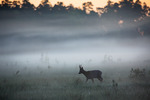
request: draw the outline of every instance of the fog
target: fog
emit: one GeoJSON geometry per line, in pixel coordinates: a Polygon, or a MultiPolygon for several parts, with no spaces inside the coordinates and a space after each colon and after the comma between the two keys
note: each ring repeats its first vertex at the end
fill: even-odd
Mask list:
{"type": "Polygon", "coordinates": [[[31,68],[65,68],[76,68],[80,64],[87,66],[97,66],[101,67],[107,64],[120,64],[126,63],[124,64],[140,65],[148,63],[150,58],[149,51],[149,37],[140,36],[136,37],[130,36],[130,33],[126,33],[123,31],[123,36],[114,35],[115,33],[122,32],[122,30],[129,30],[134,27],[127,25],[124,27],[120,26],[120,29],[110,23],[109,27],[103,26],[98,21],[90,22],[81,22],[81,24],[79,20],[71,20],[61,19],[59,20],[39,20],[41,21],[35,20],[30,21],[22,20],[9,20],[1,22],[0,31],[0,70],[5,73],[6,69],[8,74],[11,71],[10,68],[15,69],[19,68],[26,69],[26,67],[31,68]],[[113,34],[113,36],[110,35],[113,34]]]}

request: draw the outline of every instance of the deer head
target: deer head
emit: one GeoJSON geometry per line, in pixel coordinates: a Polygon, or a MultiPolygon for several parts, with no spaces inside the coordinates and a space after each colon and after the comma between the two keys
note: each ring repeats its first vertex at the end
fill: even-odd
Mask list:
{"type": "Polygon", "coordinates": [[[79,73],[80,74],[84,72],[83,66],[82,68],[81,66],[83,65],[79,65],[79,70],[80,68],[79,73]]]}

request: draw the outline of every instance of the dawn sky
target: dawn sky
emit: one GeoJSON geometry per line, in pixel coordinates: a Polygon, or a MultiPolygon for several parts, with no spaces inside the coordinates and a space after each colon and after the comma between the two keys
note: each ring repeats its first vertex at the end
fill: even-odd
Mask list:
{"type": "MultiPolygon", "coordinates": [[[[105,6],[108,0],[49,0],[53,6],[55,4],[59,1],[64,2],[65,5],[73,4],[75,7],[81,7],[83,2],[86,2],[91,1],[93,3],[94,7],[101,7],[105,6]]],[[[38,6],[41,1],[42,0],[28,0],[32,3],[36,5],[34,6],[38,6]]],[[[139,0],[143,2],[141,3],[146,2],[149,7],[150,5],[150,0],[139,0]]],[[[121,0],[119,0],[112,0],[110,1],[117,2],[121,0]]],[[[3,0],[0,0],[1,1],[3,0]]]]}
{"type": "MultiPolygon", "coordinates": [[[[108,0],[48,0],[53,4],[55,4],[59,1],[65,2],[63,3],[66,5],[68,5],[72,3],[73,5],[79,7],[77,6],[81,6],[83,2],[86,2],[91,1],[94,5],[96,7],[101,7],[105,6],[108,0]]],[[[42,0],[29,0],[36,5],[38,5],[41,1],[42,0]]],[[[150,0],[141,0],[139,1],[146,2],[149,6],[150,4],[150,0]]],[[[110,1],[117,2],[121,0],[119,0],[112,0],[110,1]]]]}

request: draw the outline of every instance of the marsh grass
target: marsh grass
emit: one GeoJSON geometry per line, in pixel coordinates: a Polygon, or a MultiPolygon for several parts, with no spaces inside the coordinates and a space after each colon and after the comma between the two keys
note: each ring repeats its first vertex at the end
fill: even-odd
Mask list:
{"type": "Polygon", "coordinates": [[[95,79],[95,81],[94,85],[90,79],[86,84],[85,82],[85,78],[81,76],[77,76],[65,75],[64,76],[60,76],[42,77],[24,77],[2,78],[0,81],[0,100],[148,100],[150,92],[150,85],[148,81],[131,81],[130,79],[126,78],[122,79],[122,81],[118,81],[118,87],[113,88],[111,78],[105,79],[102,83],[95,79]]]}

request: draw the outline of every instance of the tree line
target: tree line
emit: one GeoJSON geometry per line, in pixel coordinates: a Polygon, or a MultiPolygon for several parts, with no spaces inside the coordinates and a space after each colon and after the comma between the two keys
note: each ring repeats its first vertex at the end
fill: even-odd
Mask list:
{"type": "Polygon", "coordinates": [[[93,10],[93,6],[92,2],[89,2],[83,3],[82,8],[78,8],[73,6],[73,4],[71,4],[67,6],[65,6],[63,2],[57,2],[53,7],[52,4],[48,1],[50,0],[42,0],[40,4],[38,5],[40,6],[35,7],[35,5],[31,4],[29,0],[22,0],[22,2],[18,1],[1,0],[3,1],[1,2],[0,7],[1,15],[5,15],[6,12],[9,11],[13,12],[13,16],[15,14],[22,14],[26,15],[24,14],[31,16],[46,16],[44,15],[48,16],[65,15],[82,16],[98,16],[98,14],[93,10]]]}
{"type": "Polygon", "coordinates": [[[140,0],[136,0],[135,2],[132,0],[121,0],[119,3],[113,2],[110,0],[108,0],[108,1],[105,7],[102,8],[98,7],[97,6],[97,11],[94,11],[92,2],[86,2],[82,4],[82,8],[78,8],[73,6],[73,4],[71,4],[67,6],[65,6],[63,2],[57,2],[53,7],[52,4],[48,1],[50,0],[41,0],[41,2],[36,8],[34,4],[31,4],[29,0],[22,0],[21,2],[17,0],[12,1],[6,0],[2,0],[0,6],[0,11],[1,15],[5,15],[4,13],[8,12],[6,11],[11,11],[14,16],[16,14],[21,15],[19,14],[36,16],[41,16],[50,15],[48,16],[64,15],[83,16],[92,16],[108,18],[111,16],[115,17],[119,19],[127,19],[136,20],[142,17],[150,15],[150,9],[145,2],[144,4],[143,2],[143,6],[140,0]]]}
{"type": "Polygon", "coordinates": [[[70,17],[79,18],[89,18],[98,19],[97,23],[98,22],[102,24],[101,25],[100,28],[107,32],[112,29],[110,28],[112,27],[118,30],[117,32],[113,32],[116,34],[118,31],[118,34],[122,33],[121,35],[121,36],[125,35],[123,33],[132,33],[134,37],[137,34],[142,36],[145,35],[150,35],[150,8],[146,3],[143,3],[139,0],[121,0],[118,2],[113,2],[110,0],[108,0],[106,5],[103,7],[97,7],[95,11],[93,8],[94,4],[93,6],[92,2],[85,2],[83,3],[81,8],[74,7],[74,5],[72,4],[66,6],[63,2],[58,2],[54,5],[52,6],[51,2],[48,0],[41,0],[41,2],[37,7],[28,0],[24,0],[20,1],[16,0],[12,1],[6,0],[2,0],[1,4],[0,5],[0,20],[3,19],[8,19],[17,18],[15,19],[21,18],[19,19],[28,18],[44,18],[66,18],[70,17]],[[129,25],[133,27],[129,29],[125,29],[130,26],[129,25]]]}

